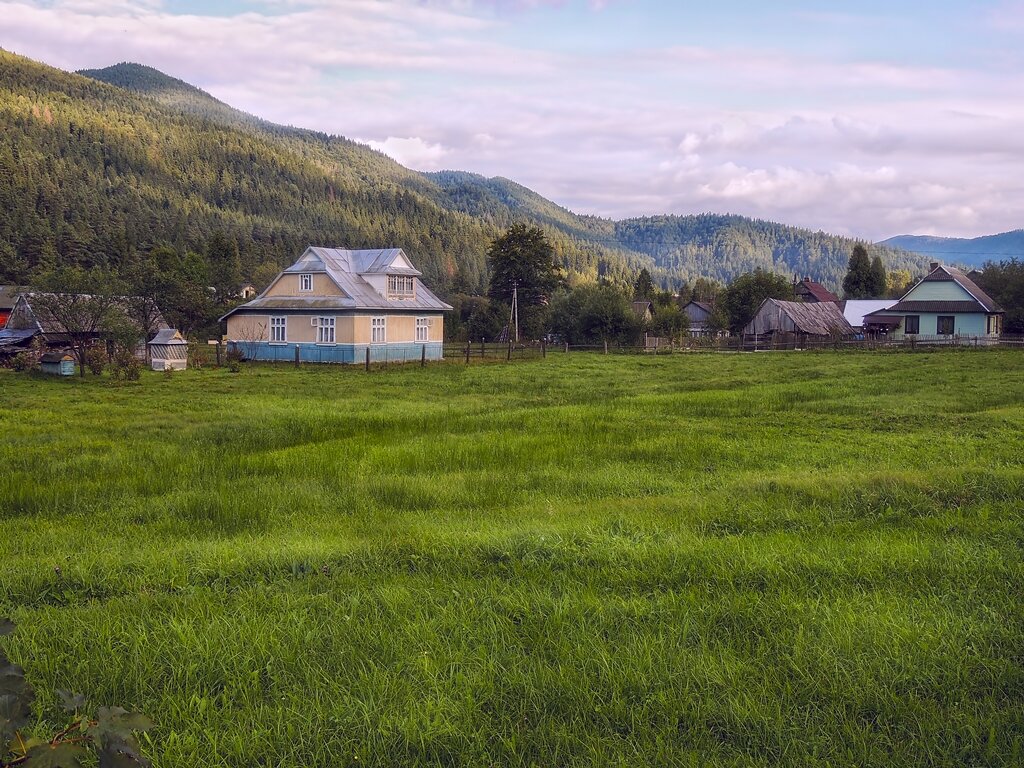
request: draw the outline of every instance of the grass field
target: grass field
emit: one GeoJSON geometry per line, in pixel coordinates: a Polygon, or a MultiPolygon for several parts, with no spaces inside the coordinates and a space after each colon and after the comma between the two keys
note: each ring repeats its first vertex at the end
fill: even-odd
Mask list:
{"type": "Polygon", "coordinates": [[[175,766],[1020,766],[1024,754],[1024,353],[976,350],[910,354],[808,353],[647,358],[576,354],[511,365],[409,367],[372,373],[328,367],[194,371],[120,387],[103,380],[54,380],[0,370],[0,611],[20,624],[6,646],[41,693],[40,730],[59,723],[53,688],[82,690],[95,702],[135,707],[159,721],[148,749],[158,768],[175,766]]]}

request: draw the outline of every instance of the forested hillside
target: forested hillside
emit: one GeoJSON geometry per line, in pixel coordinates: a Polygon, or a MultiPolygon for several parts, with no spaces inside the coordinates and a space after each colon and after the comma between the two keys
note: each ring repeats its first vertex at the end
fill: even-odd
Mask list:
{"type": "MultiPolygon", "coordinates": [[[[702,214],[691,216],[660,216],[625,220],[615,223],[614,236],[621,245],[649,254],[665,271],[681,274],[691,279],[701,276],[726,281],[739,274],[759,267],[769,271],[812,277],[836,290],[841,284],[854,242],[846,238],[770,222],[731,215],[702,214]]],[[[919,255],[864,243],[871,255],[880,254],[888,269],[908,269],[913,274],[923,271],[927,259],[919,255]]]]}
{"type": "MultiPolygon", "coordinates": [[[[594,279],[599,274],[626,283],[643,266],[666,286],[702,275],[724,280],[760,265],[785,273],[805,273],[837,285],[853,241],[740,217],[664,217],[617,222],[574,214],[514,182],[457,172],[420,174],[363,145],[335,136],[273,124],[229,107],[195,87],[148,67],[128,63],[73,75],[0,50],[0,282],[23,282],[52,264],[123,266],[157,245],[201,253],[215,232],[223,232],[239,244],[244,277],[251,278],[290,262],[309,242],[370,248],[390,244],[406,248],[441,292],[482,290],[486,280],[484,255],[489,242],[514,221],[536,224],[546,231],[571,278],[594,279]]],[[[915,258],[884,249],[882,253],[891,266],[909,266],[915,258]]]]}

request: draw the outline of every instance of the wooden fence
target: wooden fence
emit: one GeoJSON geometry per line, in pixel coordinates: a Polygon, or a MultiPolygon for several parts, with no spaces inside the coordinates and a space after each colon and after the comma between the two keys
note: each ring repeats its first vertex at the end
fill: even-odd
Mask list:
{"type": "MultiPolygon", "coordinates": [[[[676,355],[680,354],[751,353],[794,351],[843,351],[872,350],[910,351],[940,348],[982,348],[1005,347],[1024,349],[1024,336],[1003,336],[999,338],[964,336],[893,339],[856,339],[809,337],[791,334],[769,336],[743,336],[690,338],[678,341],[661,338],[648,337],[638,344],[614,342],[591,344],[569,344],[554,342],[446,342],[443,346],[444,364],[472,364],[509,362],[578,353],[648,356],[676,355]]],[[[226,364],[226,347],[192,343],[189,352],[190,364],[213,366],[226,364]]],[[[417,355],[398,356],[385,362],[375,360],[369,367],[375,369],[392,365],[438,364],[417,355]]],[[[265,363],[271,365],[295,365],[294,356],[286,349],[279,360],[265,363]]],[[[304,358],[302,365],[317,363],[304,358]]],[[[367,367],[361,359],[356,365],[367,367]]]]}

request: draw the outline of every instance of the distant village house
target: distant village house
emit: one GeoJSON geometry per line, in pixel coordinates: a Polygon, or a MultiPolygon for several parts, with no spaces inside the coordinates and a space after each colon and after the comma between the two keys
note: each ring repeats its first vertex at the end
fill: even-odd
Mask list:
{"type": "Polygon", "coordinates": [[[797,301],[808,303],[834,303],[839,301],[839,297],[819,283],[812,280],[808,276],[799,281],[794,276],[793,287],[794,296],[797,301]]]}
{"type": "Polygon", "coordinates": [[[929,273],[911,288],[900,300],[889,307],[869,313],[864,319],[865,328],[899,339],[910,336],[924,340],[956,337],[996,339],[1002,334],[1004,310],[962,271],[932,262],[929,273]]]}
{"type": "Polygon", "coordinates": [[[293,265],[282,271],[262,294],[224,315],[227,343],[252,360],[291,360],[296,355],[305,362],[360,363],[368,356],[372,361],[434,360],[443,358],[443,317],[452,307],[441,300],[423,283],[421,274],[401,249],[352,250],[310,246],[293,265]]]}

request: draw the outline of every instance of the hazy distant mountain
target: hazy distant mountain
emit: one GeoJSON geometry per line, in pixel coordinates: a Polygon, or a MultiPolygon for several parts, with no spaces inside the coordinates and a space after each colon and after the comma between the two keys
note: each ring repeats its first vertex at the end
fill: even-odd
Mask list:
{"type": "Polygon", "coordinates": [[[901,235],[882,241],[880,245],[909,251],[932,257],[933,260],[964,264],[968,266],[980,266],[987,261],[1001,261],[1014,257],[1024,260],[1024,229],[969,239],[928,236],[901,235]]]}
{"type": "MultiPolygon", "coordinates": [[[[274,124],[235,109],[190,84],[143,65],[126,63],[73,75],[0,50],[0,281],[18,281],[34,270],[56,262],[120,266],[140,251],[162,244],[201,253],[213,232],[226,232],[238,242],[246,277],[262,265],[288,264],[308,242],[367,247],[393,244],[407,249],[441,293],[459,289],[479,290],[486,284],[485,252],[490,241],[511,223],[524,221],[544,228],[571,277],[628,281],[644,266],[667,285],[702,275],[724,280],[757,267],[813,277],[833,287],[841,280],[854,240],[737,216],[663,216],[618,222],[576,214],[510,180],[455,171],[421,174],[366,146],[341,137],[274,124]]],[[[920,271],[928,258],[877,246],[888,265],[920,271]]]]}

